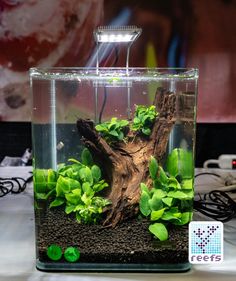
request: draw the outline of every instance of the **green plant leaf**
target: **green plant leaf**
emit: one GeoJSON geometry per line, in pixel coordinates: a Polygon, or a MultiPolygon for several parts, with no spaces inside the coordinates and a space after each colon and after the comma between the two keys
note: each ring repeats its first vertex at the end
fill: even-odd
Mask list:
{"type": "Polygon", "coordinates": [[[159,210],[163,208],[163,204],[161,199],[158,199],[154,197],[148,201],[150,209],[153,211],[155,211],[159,210]]]}
{"type": "Polygon", "coordinates": [[[165,197],[167,194],[168,193],[161,189],[155,189],[153,194],[153,198],[154,197],[158,199],[161,199],[165,197]]]}
{"type": "Polygon", "coordinates": [[[62,176],[59,176],[56,186],[56,195],[57,197],[64,196],[65,193],[69,193],[70,191],[70,185],[69,187],[67,179],[62,176]]]}
{"type": "Polygon", "coordinates": [[[92,204],[93,204],[98,207],[104,207],[111,204],[111,201],[107,199],[100,197],[93,197],[92,200],[92,204]]]}
{"type": "Polygon", "coordinates": [[[81,185],[79,181],[72,178],[70,179],[68,179],[68,184],[70,185],[70,189],[71,191],[75,189],[81,189],[81,185]]]}
{"type": "Polygon", "coordinates": [[[61,163],[57,165],[57,172],[59,173],[64,170],[65,166],[66,167],[65,163],[61,163]]]}
{"type": "Polygon", "coordinates": [[[155,178],[157,179],[153,180],[153,184],[155,189],[163,189],[164,188],[159,179],[155,178]]]}
{"type": "Polygon", "coordinates": [[[82,219],[80,214],[77,210],[76,215],[76,219],[79,224],[82,222],[82,219]]]}
{"type": "Polygon", "coordinates": [[[76,206],[75,207],[74,211],[79,211],[83,210],[85,210],[83,209],[87,207],[83,204],[79,204],[76,206]]]}
{"type": "Polygon", "coordinates": [[[67,193],[69,194],[65,194],[65,197],[67,201],[68,202],[73,205],[77,205],[80,201],[80,196],[77,195],[72,193],[67,193]]]}
{"type": "Polygon", "coordinates": [[[73,164],[68,166],[67,165],[66,169],[65,169],[59,173],[59,175],[63,175],[62,176],[77,180],[79,180],[79,170],[83,167],[85,166],[83,165],[77,164],[73,164]]]}
{"type": "Polygon", "coordinates": [[[91,196],[89,196],[85,193],[84,193],[81,198],[82,202],[87,206],[91,205],[92,201],[91,196]]]}
{"type": "Polygon", "coordinates": [[[75,206],[73,205],[67,205],[65,209],[65,213],[68,214],[69,214],[74,211],[75,211],[75,206]]]}
{"type": "Polygon", "coordinates": [[[90,168],[86,166],[87,167],[85,167],[81,169],[80,169],[79,173],[80,179],[84,182],[89,182],[92,186],[93,182],[93,178],[90,168]]]}
{"type": "Polygon", "coordinates": [[[103,125],[103,124],[99,124],[95,126],[95,129],[99,132],[107,131],[106,126],[103,125]]]}
{"type": "Polygon", "coordinates": [[[168,180],[168,184],[167,182],[168,186],[168,188],[177,189],[181,189],[181,185],[179,183],[176,178],[172,177],[171,176],[168,180]]]}
{"type": "Polygon", "coordinates": [[[94,180],[95,184],[96,183],[100,180],[101,176],[101,170],[97,165],[93,165],[91,169],[92,176],[94,180]]]}
{"type": "Polygon", "coordinates": [[[85,194],[89,197],[92,197],[94,194],[94,192],[92,188],[91,187],[89,182],[86,182],[82,184],[82,189],[85,194]]]}
{"type": "Polygon", "coordinates": [[[71,168],[71,165],[66,166],[64,165],[58,170],[58,174],[63,176],[66,177],[68,176],[69,177],[71,176],[69,175],[73,173],[73,171],[71,168]]]}
{"type": "Polygon", "coordinates": [[[171,207],[172,206],[173,198],[167,197],[166,198],[162,198],[162,202],[168,206],[171,207]]]}
{"type": "Polygon", "coordinates": [[[153,196],[152,197],[149,201],[149,205],[151,209],[151,210],[155,211],[159,210],[163,208],[162,197],[163,199],[166,195],[166,191],[165,193],[164,191],[159,189],[160,190],[154,190],[153,196]]]}
{"type": "Polygon", "coordinates": [[[133,120],[134,125],[135,124],[137,124],[141,123],[141,120],[137,117],[135,117],[133,120]]]}
{"type": "Polygon", "coordinates": [[[173,210],[171,210],[164,212],[164,214],[162,216],[162,220],[171,221],[176,220],[180,221],[181,215],[181,213],[177,211],[176,212],[173,208],[173,210]]]}
{"type": "Polygon", "coordinates": [[[158,175],[159,173],[159,178],[160,182],[164,185],[167,184],[168,180],[168,176],[167,178],[166,174],[161,166],[159,166],[158,175]]]}
{"type": "Polygon", "coordinates": [[[71,162],[77,164],[82,165],[81,162],[80,163],[77,159],[71,158],[70,159],[69,157],[68,162],[71,162]]]}
{"type": "Polygon", "coordinates": [[[120,120],[120,122],[119,122],[121,127],[124,127],[129,125],[129,122],[126,120],[120,120]]]}
{"type": "Polygon", "coordinates": [[[93,160],[92,156],[90,152],[87,148],[84,148],[81,155],[82,163],[83,164],[87,166],[92,166],[93,164],[93,160]]]}
{"type": "Polygon", "coordinates": [[[124,128],[130,123],[126,120],[119,120],[115,117],[114,116],[111,120],[100,124],[95,127],[97,131],[101,133],[101,134],[105,139],[108,143],[112,143],[116,141],[122,141],[124,138],[124,128]]]}
{"type": "Polygon", "coordinates": [[[74,194],[78,196],[79,197],[81,197],[81,189],[79,188],[75,188],[77,189],[73,189],[72,192],[74,194]]]}
{"type": "Polygon", "coordinates": [[[117,122],[117,117],[112,117],[109,123],[114,124],[118,123],[117,122]]]}
{"type": "Polygon", "coordinates": [[[119,135],[117,131],[113,130],[114,131],[110,131],[109,134],[115,137],[118,137],[119,135]]]}
{"type": "Polygon", "coordinates": [[[136,108],[133,121],[131,128],[134,131],[139,131],[143,134],[147,136],[148,136],[151,134],[151,130],[156,117],[158,114],[156,111],[156,110],[155,106],[151,106],[149,107],[142,105],[137,105],[136,108]]]}
{"type": "Polygon", "coordinates": [[[71,166],[71,167],[73,171],[73,172],[77,172],[82,168],[85,166],[81,163],[79,162],[77,163],[73,163],[71,166]]]}
{"type": "Polygon", "coordinates": [[[102,180],[97,183],[98,184],[93,185],[93,188],[94,192],[98,192],[102,190],[109,185],[103,180],[102,180]]]}
{"type": "Polygon", "coordinates": [[[142,183],[140,184],[141,192],[145,192],[144,191],[150,196],[150,191],[146,184],[142,183]]]}
{"type": "Polygon", "coordinates": [[[181,184],[182,189],[192,190],[193,188],[193,179],[186,179],[182,181],[181,184]]]}
{"type": "Polygon", "coordinates": [[[160,223],[155,223],[149,226],[149,231],[156,237],[161,241],[164,241],[168,239],[168,232],[164,224],[160,223]]]}
{"type": "Polygon", "coordinates": [[[78,181],[67,177],[59,176],[56,186],[56,193],[57,197],[64,196],[64,194],[68,193],[72,190],[77,188],[81,188],[81,184],[78,181]]]}
{"type": "Polygon", "coordinates": [[[53,207],[57,207],[63,205],[65,202],[64,198],[57,197],[54,201],[52,201],[49,207],[49,208],[53,207]]]}
{"type": "Polygon", "coordinates": [[[152,155],[149,163],[149,171],[150,175],[153,180],[156,179],[157,175],[158,168],[158,164],[156,160],[152,155]]]}
{"type": "Polygon", "coordinates": [[[141,130],[143,134],[149,136],[151,133],[151,129],[149,128],[142,128],[142,130],[141,130]]]}
{"type": "Polygon", "coordinates": [[[181,190],[174,190],[176,191],[172,191],[168,192],[167,196],[170,197],[182,200],[188,200],[192,199],[194,195],[192,190],[188,191],[183,191],[185,190],[179,191],[181,190]]]}
{"type": "Polygon", "coordinates": [[[108,131],[113,131],[114,130],[115,132],[115,128],[116,129],[118,124],[114,122],[110,122],[112,123],[108,124],[107,128],[108,130],[106,131],[110,132],[108,131]]]}
{"type": "Polygon", "coordinates": [[[148,193],[144,191],[141,193],[140,202],[140,209],[141,213],[145,216],[148,216],[151,212],[151,210],[149,204],[150,197],[148,193]]]}
{"type": "Polygon", "coordinates": [[[88,208],[88,206],[84,206],[76,213],[79,213],[81,220],[82,221],[85,223],[89,223],[94,221],[94,219],[92,217],[93,211],[91,207],[88,208]]]}
{"type": "Polygon", "coordinates": [[[151,214],[151,221],[155,221],[161,218],[165,210],[165,208],[163,208],[161,209],[156,211],[152,211],[151,214]]]}
{"type": "Polygon", "coordinates": [[[192,212],[183,212],[181,215],[181,216],[179,221],[175,221],[174,224],[177,225],[184,225],[191,221],[192,219],[192,212]]]}
{"type": "Polygon", "coordinates": [[[124,139],[124,134],[121,130],[118,135],[118,138],[120,141],[124,139]]]}

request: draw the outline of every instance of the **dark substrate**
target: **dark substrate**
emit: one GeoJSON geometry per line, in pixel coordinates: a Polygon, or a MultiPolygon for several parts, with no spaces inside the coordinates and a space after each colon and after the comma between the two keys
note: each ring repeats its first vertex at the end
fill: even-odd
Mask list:
{"type": "MultiPolygon", "coordinates": [[[[52,244],[56,244],[62,247],[63,251],[70,246],[77,246],[81,253],[79,263],[131,263],[135,264],[139,263],[144,264],[165,264],[188,263],[188,227],[172,227],[169,231],[169,241],[161,242],[154,238],[152,234],[148,231],[149,222],[145,220],[134,219],[126,221],[120,224],[115,228],[106,228],[101,225],[90,225],[78,224],[73,215],[69,216],[65,214],[64,210],[60,208],[48,209],[46,214],[40,219],[41,223],[39,229],[37,226],[38,235],[37,239],[37,244],[39,252],[39,260],[42,262],[50,261],[46,254],[47,247],[52,244]]],[[[58,262],[64,262],[63,258],[58,262]]],[[[40,217],[36,217],[38,222],[40,217]]]]}

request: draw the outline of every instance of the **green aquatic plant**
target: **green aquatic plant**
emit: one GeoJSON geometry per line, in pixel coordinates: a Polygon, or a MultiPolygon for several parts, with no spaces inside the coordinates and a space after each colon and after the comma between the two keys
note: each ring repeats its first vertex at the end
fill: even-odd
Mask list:
{"type": "MultiPolygon", "coordinates": [[[[63,252],[61,247],[55,244],[51,244],[47,249],[47,254],[48,258],[54,261],[57,261],[61,259],[63,255],[63,252]]],[[[64,256],[65,260],[72,263],[72,262],[76,262],[80,257],[80,252],[78,248],[70,246],[71,247],[67,247],[64,252],[64,256]]]]}
{"type": "Polygon", "coordinates": [[[114,117],[109,121],[107,121],[99,124],[95,126],[95,129],[99,132],[101,133],[102,137],[104,137],[105,140],[110,143],[124,140],[125,134],[125,129],[129,124],[130,123],[126,120],[120,120],[115,117],[114,117]]]}
{"type": "Polygon", "coordinates": [[[62,256],[62,251],[61,247],[55,244],[51,244],[47,249],[47,255],[51,260],[56,261],[60,260],[62,256]]]}
{"type": "Polygon", "coordinates": [[[60,164],[57,171],[50,169],[47,170],[43,169],[35,169],[34,174],[34,181],[35,195],[36,199],[42,199],[51,201],[49,208],[58,207],[64,205],[66,214],[75,213],[77,221],[80,223],[95,223],[99,220],[105,206],[111,204],[109,200],[97,194],[109,185],[102,178],[101,169],[93,163],[93,159],[91,154],[87,148],[82,151],[81,158],[81,162],[75,159],[69,159],[68,162],[72,164],[67,165],[63,164],[60,164]]]}
{"type": "Polygon", "coordinates": [[[143,134],[148,136],[151,134],[151,130],[154,122],[157,116],[158,116],[158,112],[156,111],[156,107],[153,105],[149,107],[142,105],[137,105],[136,108],[132,125],[131,124],[131,128],[133,131],[137,131],[143,133],[143,134]]]}
{"type": "Polygon", "coordinates": [[[68,247],[67,249],[66,247],[64,254],[64,258],[69,262],[76,262],[80,257],[80,252],[77,247],[68,247]]]}
{"type": "Polygon", "coordinates": [[[137,105],[134,114],[134,119],[130,122],[127,120],[120,120],[115,117],[111,118],[111,120],[99,124],[94,127],[108,143],[112,143],[125,140],[126,135],[128,134],[129,130],[141,133],[147,136],[151,134],[153,124],[158,114],[154,105],[151,106],[137,105]]]}
{"type": "MultiPolygon", "coordinates": [[[[160,240],[164,241],[168,239],[168,225],[172,224],[175,225],[184,225],[191,221],[192,215],[192,202],[194,194],[193,193],[193,178],[182,178],[180,182],[177,178],[167,172],[159,165],[154,157],[151,157],[149,164],[149,173],[153,183],[150,190],[144,183],[141,183],[141,195],[139,205],[141,214],[145,217],[149,218],[152,223],[149,227],[149,231],[160,240]]],[[[180,174],[176,174],[177,177],[180,174]]]]}

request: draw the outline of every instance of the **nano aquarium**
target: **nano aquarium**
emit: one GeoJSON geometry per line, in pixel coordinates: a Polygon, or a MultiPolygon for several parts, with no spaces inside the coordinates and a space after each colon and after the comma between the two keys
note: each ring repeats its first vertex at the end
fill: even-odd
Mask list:
{"type": "Polygon", "coordinates": [[[110,271],[177,272],[189,270],[188,253],[188,225],[192,217],[194,192],[193,187],[196,101],[198,73],[196,69],[118,68],[32,68],[30,72],[32,99],[32,118],[34,197],[36,236],[36,264],[38,269],[45,270],[110,271]]]}

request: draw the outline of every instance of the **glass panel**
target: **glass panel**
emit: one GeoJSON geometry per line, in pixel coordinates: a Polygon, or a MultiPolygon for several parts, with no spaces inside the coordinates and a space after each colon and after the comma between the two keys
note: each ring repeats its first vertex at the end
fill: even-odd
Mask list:
{"type": "Polygon", "coordinates": [[[198,72],[194,69],[97,68],[60,68],[38,69],[32,68],[30,72],[32,95],[32,122],[34,161],[34,184],[36,227],[37,268],[47,270],[144,271],[182,271],[188,269],[188,224],[192,217],[196,99],[198,72]]]}

